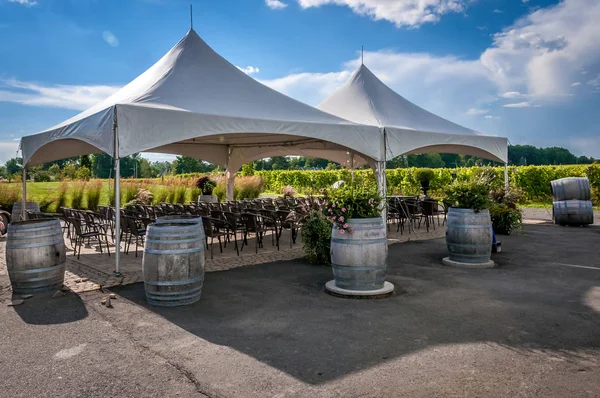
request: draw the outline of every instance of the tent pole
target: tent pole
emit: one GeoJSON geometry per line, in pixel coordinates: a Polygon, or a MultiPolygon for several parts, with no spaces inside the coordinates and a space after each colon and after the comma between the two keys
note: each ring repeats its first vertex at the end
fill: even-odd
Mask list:
{"type": "Polygon", "coordinates": [[[232,148],[228,146],[228,158],[227,162],[225,175],[226,179],[226,201],[234,201],[234,193],[235,175],[235,171],[232,172],[231,167],[231,160],[232,148]]]}
{"type": "Polygon", "coordinates": [[[383,128],[382,133],[382,138],[381,147],[383,154],[383,161],[376,162],[376,168],[378,191],[380,198],[381,196],[381,201],[380,205],[382,208],[381,213],[384,223],[384,225],[387,224],[387,192],[386,169],[386,159],[387,155],[386,140],[387,139],[386,134],[385,128],[383,128]]]}
{"type": "Polygon", "coordinates": [[[351,152],[350,154],[351,172],[351,179],[353,185],[354,183],[354,170],[355,172],[354,163],[354,152],[351,152]]]}
{"type": "Polygon", "coordinates": [[[113,130],[114,136],[114,158],[115,164],[114,187],[115,219],[115,276],[120,276],[120,265],[121,223],[121,219],[120,210],[121,206],[120,201],[120,165],[119,144],[117,130],[117,110],[115,106],[113,130]]]}
{"type": "Polygon", "coordinates": [[[507,194],[509,190],[509,180],[508,167],[508,163],[505,163],[504,168],[504,174],[505,190],[507,194]]]}
{"type": "Polygon", "coordinates": [[[26,198],[27,194],[26,179],[26,167],[24,163],[22,171],[22,201],[21,216],[20,214],[21,220],[25,220],[26,218],[26,198]]]}

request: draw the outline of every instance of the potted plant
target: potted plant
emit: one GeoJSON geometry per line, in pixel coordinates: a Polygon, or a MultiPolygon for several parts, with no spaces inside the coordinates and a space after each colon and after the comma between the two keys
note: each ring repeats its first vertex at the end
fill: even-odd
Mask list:
{"type": "Polygon", "coordinates": [[[432,169],[425,168],[417,169],[414,174],[415,180],[420,183],[420,188],[426,197],[428,192],[430,188],[430,183],[433,179],[435,175],[432,169]]]}
{"type": "Polygon", "coordinates": [[[198,202],[213,203],[218,201],[216,195],[213,195],[213,191],[216,186],[216,182],[212,180],[209,177],[205,176],[200,178],[196,181],[196,186],[201,190],[202,194],[198,198],[198,202]]]}
{"type": "Polygon", "coordinates": [[[472,268],[483,267],[493,267],[494,263],[491,259],[493,236],[491,217],[488,209],[491,203],[489,196],[489,185],[481,180],[467,182],[453,182],[446,191],[446,202],[451,205],[448,211],[447,218],[446,239],[449,256],[443,259],[444,265],[459,266],[472,268]]]}
{"type": "Polygon", "coordinates": [[[387,272],[387,243],[386,226],[381,214],[380,198],[376,191],[365,187],[357,188],[349,184],[345,184],[338,188],[325,192],[323,212],[333,223],[331,239],[331,262],[334,278],[326,286],[329,291],[336,294],[351,295],[391,294],[393,290],[393,285],[385,280],[387,272]]]}
{"type": "Polygon", "coordinates": [[[284,198],[293,198],[297,193],[297,191],[290,185],[288,185],[283,188],[282,189],[282,194],[284,198]]]}

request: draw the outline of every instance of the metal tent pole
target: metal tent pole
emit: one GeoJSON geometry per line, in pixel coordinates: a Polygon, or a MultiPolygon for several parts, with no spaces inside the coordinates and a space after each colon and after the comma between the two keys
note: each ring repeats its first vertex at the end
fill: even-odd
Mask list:
{"type": "MultiPolygon", "coordinates": [[[[23,164],[22,173],[22,205],[21,212],[20,216],[21,220],[25,220],[26,216],[26,198],[27,194],[26,179],[26,168],[25,164],[23,164]]],[[[15,220],[18,221],[20,220],[15,220]]]]}
{"type": "Polygon", "coordinates": [[[383,218],[384,224],[387,224],[387,192],[386,169],[387,147],[386,139],[387,140],[385,128],[382,128],[382,138],[381,147],[383,155],[383,161],[376,162],[377,167],[376,167],[378,190],[381,197],[381,207],[382,205],[381,215],[383,218]]]}
{"type": "Polygon", "coordinates": [[[119,144],[117,128],[117,110],[115,105],[114,112],[114,122],[113,126],[114,140],[114,150],[115,172],[114,180],[115,210],[115,276],[120,276],[120,245],[121,241],[120,208],[120,165],[119,144]]]}
{"type": "Polygon", "coordinates": [[[505,163],[504,168],[504,174],[505,190],[508,194],[509,188],[509,180],[508,167],[508,163],[505,163]]]}
{"type": "Polygon", "coordinates": [[[355,170],[354,163],[354,152],[351,152],[350,154],[351,172],[351,179],[353,185],[354,183],[354,174],[355,170]]]}

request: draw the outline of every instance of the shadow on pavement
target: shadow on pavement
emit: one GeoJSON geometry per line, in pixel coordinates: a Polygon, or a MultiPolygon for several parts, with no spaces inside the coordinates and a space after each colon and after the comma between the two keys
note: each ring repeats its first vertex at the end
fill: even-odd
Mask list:
{"type": "Polygon", "coordinates": [[[307,383],[318,384],[421,350],[447,344],[493,343],[521,350],[549,350],[572,356],[581,350],[600,347],[600,314],[585,303],[586,294],[600,284],[600,266],[595,255],[600,229],[589,228],[567,229],[544,225],[527,226],[524,235],[503,237],[503,252],[493,256],[499,268],[483,270],[466,270],[443,267],[440,260],[446,255],[445,240],[412,242],[391,246],[389,252],[389,280],[396,285],[399,294],[384,300],[350,300],[333,297],[324,292],[324,284],[332,278],[330,268],[311,266],[300,260],[267,264],[207,274],[201,300],[193,306],[167,309],[147,306],[142,283],[115,289],[122,296],[150,310],[202,339],[240,351],[307,383]],[[594,267],[599,269],[578,268],[570,265],[594,267]]]}
{"type": "MultiPolygon", "coordinates": [[[[44,325],[61,324],[75,322],[83,319],[88,316],[88,312],[80,297],[71,292],[66,292],[64,297],[52,298],[54,291],[35,293],[32,298],[26,299],[23,304],[13,307],[15,311],[27,324],[38,325],[44,325]]],[[[21,298],[21,294],[13,294],[12,300],[17,300],[21,298]]]]}

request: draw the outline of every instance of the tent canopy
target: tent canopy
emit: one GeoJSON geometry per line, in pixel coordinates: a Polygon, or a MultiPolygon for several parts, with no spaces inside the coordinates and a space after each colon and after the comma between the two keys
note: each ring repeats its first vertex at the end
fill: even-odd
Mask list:
{"type": "Polygon", "coordinates": [[[361,65],[347,82],[316,108],[356,123],[385,127],[388,139],[387,146],[388,158],[405,154],[430,152],[455,153],[482,157],[505,163],[507,159],[507,148],[508,142],[506,138],[486,136],[442,118],[412,103],[394,91],[373,74],[365,65],[361,65]]]}
{"type": "Polygon", "coordinates": [[[355,124],[311,107],[267,87],[245,74],[214,51],[191,29],[182,40],[155,64],[130,83],[102,102],[66,121],[43,132],[22,138],[22,150],[25,164],[34,165],[73,156],[102,152],[123,157],[142,151],[181,154],[223,165],[240,167],[245,162],[260,157],[280,155],[312,154],[342,163],[346,163],[350,153],[357,153],[358,163],[384,159],[380,144],[381,130],[375,127],[355,124]]]}

